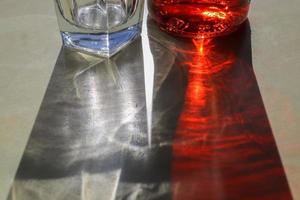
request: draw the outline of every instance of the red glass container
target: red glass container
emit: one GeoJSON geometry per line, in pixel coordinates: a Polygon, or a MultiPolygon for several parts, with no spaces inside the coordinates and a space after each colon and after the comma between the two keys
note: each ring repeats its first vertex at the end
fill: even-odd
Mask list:
{"type": "Polygon", "coordinates": [[[246,20],[250,4],[250,0],[148,0],[149,13],[151,18],[159,25],[161,29],[173,35],[192,38],[204,38],[225,35],[234,31],[238,28],[238,26],[246,20]]]}

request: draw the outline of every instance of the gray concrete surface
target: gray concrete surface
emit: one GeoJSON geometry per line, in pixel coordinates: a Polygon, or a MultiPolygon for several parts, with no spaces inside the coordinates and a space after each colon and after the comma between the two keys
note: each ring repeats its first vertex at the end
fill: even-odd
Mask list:
{"type": "MultiPolygon", "coordinates": [[[[43,1],[33,0],[22,1],[12,0],[1,0],[0,6],[0,97],[0,200],[5,199],[9,190],[33,125],[37,113],[60,48],[60,41],[52,0],[43,1]]],[[[300,0],[264,0],[262,1],[253,1],[250,16],[252,35],[253,65],[267,112],[293,194],[295,199],[300,199],[300,124],[300,92],[299,88],[300,72],[300,28],[299,24],[300,12],[300,0]]]]}

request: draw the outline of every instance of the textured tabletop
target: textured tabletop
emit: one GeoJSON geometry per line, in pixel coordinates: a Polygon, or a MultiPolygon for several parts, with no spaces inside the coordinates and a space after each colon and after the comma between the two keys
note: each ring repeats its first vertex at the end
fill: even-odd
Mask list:
{"type": "Polygon", "coordinates": [[[283,2],[278,0],[253,1],[248,23],[232,36],[203,44],[173,38],[157,30],[151,22],[143,23],[148,32],[111,59],[101,59],[70,51],[61,47],[52,1],[43,2],[31,0],[21,4],[14,0],[2,0],[0,4],[0,40],[1,44],[0,51],[0,109],[0,199],[6,199],[9,193],[11,199],[92,199],[96,196],[102,199],[136,199],[137,191],[146,198],[176,199],[193,199],[195,191],[216,199],[237,199],[242,194],[253,198],[263,194],[272,199],[290,199],[289,186],[295,200],[300,198],[300,184],[299,125],[300,95],[298,86],[300,78],[300,44],[298,20],[300,2],[291,0],[283,2]],[[213,70],[196,70],[202,62],[215,64],[213,70]],[[196,50],[200,45],[212,50],[212,56],[203,55],[196,50]],[[245,184],[250,191],[237,186],[245,184]],[[193,113],[196,108],[201,113],[193,113]]]}

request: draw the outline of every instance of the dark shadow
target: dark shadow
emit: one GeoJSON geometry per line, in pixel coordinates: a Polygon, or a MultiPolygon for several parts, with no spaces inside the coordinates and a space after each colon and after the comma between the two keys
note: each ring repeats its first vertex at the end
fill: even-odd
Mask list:
{"type": "Polygon", "coordinates": [[[145,114],[144,105],[144,86],[143,61],[141,49],[141,40],[139,39],[111,59],[104,59],[78,53],[63,48],[57,62],[38,115],[17,174],[17,179],[50,179],[71,176],[79,173],[83,170],[92,173],[110,171],[121,167],[123,148],[123,144],[129,148],[146,146],[147,142],[143,120],[145,114]],[[131,133],[135,133],[136,140],[134,145],[131,139],[131,133]],[[136,119],[137,115],[142,116],[136,119]]]}
{"type": "MultiPolygon", "coordinates": [[[[174,68],[179,68],[185,71],[187,83],[183,105],[177,125],[172,144],[172,152],[171,187],[173,200],[213,200],[228,199],[233,200],[238,199],[292,199],[286,177],[264,106],[252,66],[251,45],[251,34],[249,22],[244,23],[238,31],[230,35],[213,39],[204,39],[196,40],[175,38],[158,31],[153,22],[149,20],[150,39],[172,50],[175,56],[174,68]]],[[[155,64],[159,66],[159,59],[155,64]]],[[[154,49],[153,54],[158,51],[154,49]]]]}
{"type": "MultiPolygon", "coordinates": [[[[158,196],[163,199],[170,194],[169,182],[170,178],[171,150],[170,140],[176,126],[176,117],[171,116],[164,125],[156,125],[163,127],[165,131],[153,134],[153,144],[150,149],[148,145],[144,74],[142,42],[140,38],[109,59],[105,59],[83,54],[62,48],[56,64],[27,145],[21,161],[8,199],[36,200],[41,199],[81,199],[83,194],[87,193],[91,198],[102,199],[110,199],[114,196],[124,199],[129,198],[137,192],[150,196],[158,196]]],[[[163,113],[177,106],[177,100],[167,106],[161,106],[161,110],[156,113],[163,113]]],[[[166,99],[179,99],[184,96],[170,90],[166,99]]],[[[166,84],[157,77],[156,88],[160,88],[161,84],[166,85],[171,89],[173,84],[166,84]]],[[[160,73],[165,74],[170,73],[165,69],[160,69],[160,73]]],[[[152,114],[160,119],[160,114],[152,114]]],[[[176,85],[182,85],[179,81],[176,85]]],[[[160,105],[159,100],[155,102],[160,105]]]]}
{"type": "Polygon", "coordinates": [[[141,37],[110,59],[103,59],[71,51],[63,48],[60,53],[33,129],[22,159],[8,199],[32,200],[73,199],[143,199],[160,200],[257,199],[292,199],[277,149],[264,107],[252,67],[250,26],[248,21],[235,34],[210,40],[195,40],[175,38],[159,30],[150,20],[148,24],[150,46],[154,59],[154,79],[152,123],[152,147],[148,146],[147,119],[145,89],[143,49],[141,37]]]}

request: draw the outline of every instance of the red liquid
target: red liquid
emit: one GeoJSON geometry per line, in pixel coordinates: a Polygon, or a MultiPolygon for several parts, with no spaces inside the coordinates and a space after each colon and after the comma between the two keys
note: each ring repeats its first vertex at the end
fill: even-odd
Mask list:
{"type": "Polygon", "coordinates": [[[177,36],[186,37],[198,38],[211,37],[228,34],[236,30],[239,25],[244,22],[247,17],[250,1],[248,0],[149,0],[149,7],[150,17],[154,19],[159,25],[161,29],[177,36]]]}

